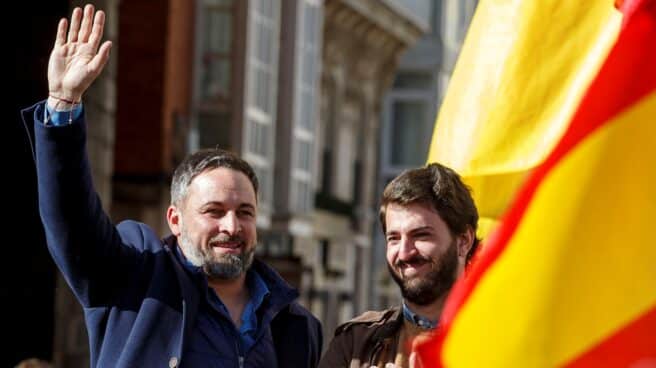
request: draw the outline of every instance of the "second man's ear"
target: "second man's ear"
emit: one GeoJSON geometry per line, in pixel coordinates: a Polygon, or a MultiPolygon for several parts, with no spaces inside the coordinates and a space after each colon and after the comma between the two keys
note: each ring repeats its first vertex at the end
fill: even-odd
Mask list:
{"type": "Polygon", "coordinates": [[[471,227],[467,227],[467,229],[462,233],[458,235],[456,240],[458,255],[459,257],[466,258],[473,244],[475,237],[474,231],[471,227]]]}

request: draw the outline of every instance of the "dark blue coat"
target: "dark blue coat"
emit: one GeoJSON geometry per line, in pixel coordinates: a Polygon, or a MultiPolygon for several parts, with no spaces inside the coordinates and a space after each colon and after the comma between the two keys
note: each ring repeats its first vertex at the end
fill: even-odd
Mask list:
{"type": "MultiPolygon", "coordinates": [[[[59,127],[46,127],[42,122],[44,102],[22,111],[25,122],[34,121],[34,144],[37,169],[40,214],[43,222],[49,251],[83,308],[90,341],[90,359],[92,367],[166,367],[184,365],[183,352],[195,320],[200,296],[198,291],[172,251],[172,247],[176,246],[173,238],[163,241],[146,225],[128,220],[115,227],[103,210],[100,200],[93,187],[89,163],[86,152],[86,127],[84,117],[70,125],[59,127]]],[[[272,302],[267,308],[279,367],[315,367],[320,357],[322,342],[321,328],[318,320],[297,303],[286,299],[284,304],[272,302]]],[[[273,295],[295,293],[275,272],[261,262],[255,262],[254,266],[267,284],[273,295]]],[[[235,341],[225,341],[233,346],[235,341]]]]}

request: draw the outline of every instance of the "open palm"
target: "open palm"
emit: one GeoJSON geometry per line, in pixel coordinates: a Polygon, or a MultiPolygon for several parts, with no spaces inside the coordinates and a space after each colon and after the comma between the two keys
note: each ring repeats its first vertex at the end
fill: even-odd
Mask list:
{"type": "Polygon", "coordinates": [[[112,42],[107,41],[98,49],[99,44],[102,37],[105,19],[105,14],[101,11],[96,12],[94,18],[94,9],[92,5],[86,5],[83,16],[81,8],[76,8],[73,12],[67,39],[67,19],[62,19],[59,24],[55,45],[51,54],[48,67],[48,83],[51,96],[70,101],[79,101],[82,95],[103,69],[109,57],[109,50],[112,42]]]}

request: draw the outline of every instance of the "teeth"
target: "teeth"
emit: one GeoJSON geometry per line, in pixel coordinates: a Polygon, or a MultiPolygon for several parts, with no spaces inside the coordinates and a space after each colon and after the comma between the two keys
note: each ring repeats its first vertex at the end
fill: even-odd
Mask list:
{"type": "Polygon", "coordinates": [[[237,248],[242,244],[238,243],[230,242],[221,243],[215,242],[217,243],[211,243],[210,245],[214,247],[233,248],[231,249],[237,248]]]}

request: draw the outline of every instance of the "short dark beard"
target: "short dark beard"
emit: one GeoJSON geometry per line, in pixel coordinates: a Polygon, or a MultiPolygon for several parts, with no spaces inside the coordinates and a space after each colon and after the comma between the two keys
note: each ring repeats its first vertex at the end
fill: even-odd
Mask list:
{"type": "Polygon", "coordinates": [[[388,263],[388,269],[392,277],[400,288],[404,299],[414,304],[421,306],[425,306],[432,303],[449,292],[456,280],[456,272],[458,265],[458,261],[457,246],[454,240],[445,253],[437,262],[431,264],[431,269],[427,275],[422,277],[415,277],[409,280],[403,278],[403,276],[396,273],[395,269],[388,263]]]}

